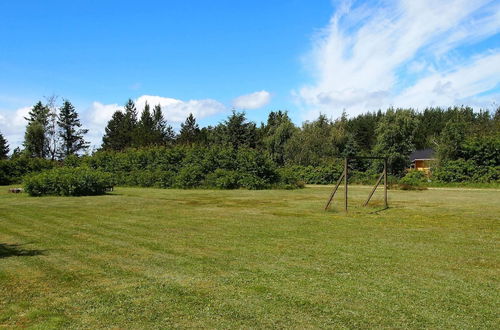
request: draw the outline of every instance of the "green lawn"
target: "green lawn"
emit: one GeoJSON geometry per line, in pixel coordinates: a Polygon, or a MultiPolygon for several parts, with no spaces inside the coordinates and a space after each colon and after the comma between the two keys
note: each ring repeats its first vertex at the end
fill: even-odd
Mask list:
{"type": "MultiPolygon", "coordinates": [[[[499,270],[500,262],[500,190],[465,190],[389,191],[390,209],[377,212],[381,205],[381,191],[376,194],[375,206],[365,209],[356,206],[346,215],[341,209],[341,199],[335,199],[333,211],[325,212],[322,208],[332,187],[317,186],[295,191],[254,191],[170,190],[119,188],[112,194],[96,197],[29,197],[25,194],[6,194],[7,187],[0,187],[0,327],[145,328],[181,327],[226,328],[262,328],[277,327],[308,328],[325,327],[496,328],[500,322],[499,270]]],[[[352,187],[351,205],[360,204],[369,192],[368,187],[352,187]]]]}

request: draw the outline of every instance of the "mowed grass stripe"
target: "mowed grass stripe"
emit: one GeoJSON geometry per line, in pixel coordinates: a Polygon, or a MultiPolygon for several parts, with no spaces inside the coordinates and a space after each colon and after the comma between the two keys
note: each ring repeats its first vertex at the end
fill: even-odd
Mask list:
{"type": "MultiPolygon", "coordinates": [[[[298,191],[184,191],[119,188],[114,196],[74,198],[29,198],[22,196],[2,195],[0,231],[0,242],[21,243],[34,242],[27,247],[46,250],[43,256],[0,258],[0,284],[5,284],[0,305],[0,324],[67,327],[365,327],[412,327],[433,326],[462,327],[495,325],[498,318],[496,311],[498,282],[498,223],[494,215],[499,209],[495,202],[499,195],[456,192],[390,192],[392,209],[376,214],[377,206],[366,209],[356,207],[366,195],[366,189],[354,187],[351,191],[353,209],[348,215],[337,211],[323,212],[321,208],[330,188],[316,187],[298,191]]],[[[341,202],[337,199],[335,209],[341,208],[341,202]]]]}

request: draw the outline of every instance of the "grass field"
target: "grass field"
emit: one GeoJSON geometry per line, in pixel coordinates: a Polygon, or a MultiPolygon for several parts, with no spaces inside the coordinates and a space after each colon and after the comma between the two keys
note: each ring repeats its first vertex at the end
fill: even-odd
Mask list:
{"type": "MultiPolygon", "coordinates": [[[[497,328],[500,321],[499,267],[500,209],[500,190],[465,190],[389,191],[391,209],[379,212],[381,192],[377,193],[378,202],[367,210],[356,206],[347,215],[341,212],[341,200],[334,201],[334,210],[325,213],[322,208],[331,188],[318,186],[294,191],[250,191],[170,190],[119,188],[109,195],[97,197],[62,198],[52,197],[35,198],[6,193],[6,187],[0,187],[0,327],[143,328],[186,327],[218,328],[323,327],[497,328]]],[[[366,187],[352,187],[350,205],[360,204],[369,191],[366,187]]]]}

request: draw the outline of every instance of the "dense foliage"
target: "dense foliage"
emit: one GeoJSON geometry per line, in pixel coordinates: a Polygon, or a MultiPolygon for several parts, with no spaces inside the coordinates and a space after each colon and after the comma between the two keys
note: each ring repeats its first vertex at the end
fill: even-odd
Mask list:
{"type": "Polygon", "coordinates": [[[23,155],[19,157],[12,157],[8,160],[0,160],[0,185],[6,185],[14,183],[20,183],[25,175],[31,173],[36,173],[45,170],[54,168],[58,164],[55,162],[47,159],[39,158],[34,158],[28,157],[23,155]]]}
{"type": "MultiPolygon", "coordinates": [[[[53,167],[57,164],[69,167],[84,166],[110,173],[118,184],[136,186],[177,187],[181,188],[210,187],[225,189],[245,188],[258,189],[273,187],[295,187],[306,183],[317,184],[334,183],[343,170],[340,158],[348,156],[383,156],[388,158],[391,183],[404,177],[403,181],[423,174],[407,174],[410,163],[409,155],[417,149],[432,148],[436,159],[423,182],[459,183],[466,182],[488,183],[500,181],[500,108],[493,113],[486,111],[475,112],[470,107],[429,108],[419,112],[411,109],[391,109],[349,117],[344,113],[335,120],[321,114],[316,120],[304,122],[301,127],[295,126],[286,111],[272,111],[266,122],[259,125],[248,120],[243,112],[234,111],[218,125],[200,128],[193,114],[188,115],[177,136],[164,117],[160,104],[152,108],[146,103],[144,109],[138,109],[132,100],[128,100],[123,109],[114,113],[106,128],[101,149],[90,156],[80,156],[87,145],[83,137],[87,130],[81,128],[76,111],[69,101],[65,101],[56,117],[53,103],[37,103],[29,114],[25,138],[25,148],[0,163],[0,184],[22,181],[22,175],[53,167]],[[59,141],[53,141],[54,124],[59,127],[59,141]],[[56,158],[58,162],[44,161],[56,158]]],[[[382,166],[380,161],[352,160],[350,164],[350,182],[373,183],[379,174],[382,166]]]]}
{"type": "Polygon", "coordinates": [[[113,187],[112,176],[108,173],[94,170],[87,168],[57,168],[33,174],[27,176],[24,181],[26,191],[32,196],[43,196],[47,195],[66,196],[79,196],[100,195],[105,193],[107,188],[113,187]]]}
{"type": "MultiPolygon", "coordinates": [[[[268,155],[255,149],[244,147],[236,148],[217,146],[212,147],[196,146],[176,146],[174,147],[159,147],[132,149],[123,152],[111,151],[100,151],[91,156],[81,160],[81,165],[113,174],[117,184],[136,186],[154,186],[163,188],[174,187],[183,188],[208,187],[228,189],[242,188],[253,189],[262,189],[281,185],[280,177],[275,164],[268,155]]],[[[287,184],[297,184],[297,182],[287,182],[287,184]]]]}
{"type": "Polygon", "coordinates": [[[10,150],[9,147],[7,140],[4,137],[0,131],[0,159],[6,159],[8,158],[8,154],[10,150]]]}

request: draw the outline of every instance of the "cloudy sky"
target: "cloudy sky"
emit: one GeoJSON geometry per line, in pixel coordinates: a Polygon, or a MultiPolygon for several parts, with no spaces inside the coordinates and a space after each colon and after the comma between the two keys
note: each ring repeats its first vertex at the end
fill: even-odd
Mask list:
{"type": "Polygon", "coordinates": [[[258,122],[263,121],[270,110],[287,109],[297,124],[323,113],[336,118],[344,109],[350,115],[394,106],[421,109],[430,106],[470,105],[476,108],[496,109],[500,100],[500,1],[465,0],[337,1],[324,0],[240,1],[227,0],[107,1],[76,0],[72,1],[19,1],[0,1],[0,112],[0,129],[13,147],[22,144],[25,124],[24,117],[34,103],[52,95],[71,100],[77,108],[86,127],[90,129],[89,138],[95,146],[99,145],[104,127],[112,114],[131,97],[140,109],[147,100],[151,104],[160,104],[168,121],[176,127],[192,112],[203,125],[212,125],[224,119],[232,109],[245,110],[249,118],[258,122]]]}

